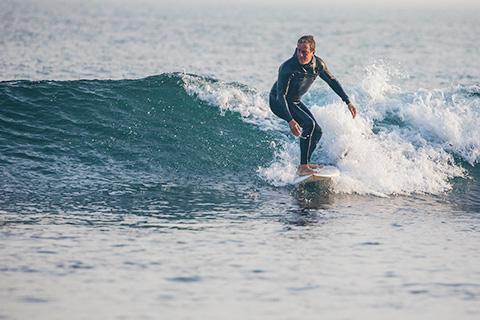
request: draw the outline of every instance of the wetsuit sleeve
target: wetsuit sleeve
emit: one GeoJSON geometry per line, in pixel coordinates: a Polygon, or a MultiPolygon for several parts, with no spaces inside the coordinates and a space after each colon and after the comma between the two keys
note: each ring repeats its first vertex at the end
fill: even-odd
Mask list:
{"type": "Polygon", "coordinates": [[[348,96],[339,82],[328,70],[325,64],[322,62],[323,69],[324,70],[319,73],[319,75],[323,81],[324,80],[332,89],[346,104],[350,104],[350,100],[348,96]]]}
{"type": "Polygon", "coordinates": [[[277,82],[277,95],[276,99],[278,103],[279,108],[279,112],[280,112],[284,115],[283,119],[285,119],[289,123],[293,118],[289,110],[287,100],[286,98],[291,80],[294,73],[288,72],[284,66],[282,66],[279,71],[279,74],[277,82]]]}

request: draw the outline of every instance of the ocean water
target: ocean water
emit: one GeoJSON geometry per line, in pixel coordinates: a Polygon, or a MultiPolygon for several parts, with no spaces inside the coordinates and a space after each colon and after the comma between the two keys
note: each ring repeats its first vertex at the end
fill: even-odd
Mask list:
{"type": "Polygon", "coordinates": [[[265,2],[226,3],[130,1],[7,0],[0,2],[0,319],[476,319],[480,318],[480,79],[478,2],[391,4],[303,2],[307,7],[265,2]],[[358,117],[353,121],[342,101],[319,79],[304,99],[325,132],[313,159],[317,163],[334,164],[342,171],[340,177],[327,185],[291,186],[299,159],[298,142],[268,109],[268,94],[280,64],[293,54],[296,39],[304,34],[316,35],[318,53],[358,107],[358,117]]]}

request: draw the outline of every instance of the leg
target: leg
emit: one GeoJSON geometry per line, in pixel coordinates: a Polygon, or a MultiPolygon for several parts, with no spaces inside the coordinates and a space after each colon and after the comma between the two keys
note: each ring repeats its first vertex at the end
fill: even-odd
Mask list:
{"type": "Polygon", "coordinates": [[[296,103],[295,107],[290,109],[294,118],[299,124],[302,128],[302,135],[300,141],[301,161],[301,165],[308,165],[311,157],[322,135],[322,131],[320,127],[316,121],[313,115],[307,107],[301,102],[297,104],[296,103]]]}
{"type": "MultiPolygon", "coordinates": [[[[322,130],[315,120],[309,109],[302,103],[290,103],[289,101],[288,106],[292,116],[302,128],[302,135],[300,139],[301,163],[298,171],[300,176],[314,174],[314,170],[322,166],[314,166],[310,167],[309,162],[312,154],[322,135],[322,130]]],[[[287,121],[286,115],[283,113],[276,100],[271,95],[269,103],[272,112],[279,117],[287,121]]]]}

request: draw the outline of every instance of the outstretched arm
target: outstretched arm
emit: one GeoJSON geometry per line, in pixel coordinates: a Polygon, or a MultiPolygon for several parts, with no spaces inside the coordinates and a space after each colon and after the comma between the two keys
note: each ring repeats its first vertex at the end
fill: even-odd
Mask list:
{"type": "Polygon", "coordinates": [[[354,119],[356,116],[357,111],[355,107],[351,102],[347,94],[345,92],[343,88],[337,79],[328,71],[327,67],[323,64],[324,69],[320,74],[319,76],[330,86],[335,93],[342,98],[342,99],[347,105],[354,119]]]}

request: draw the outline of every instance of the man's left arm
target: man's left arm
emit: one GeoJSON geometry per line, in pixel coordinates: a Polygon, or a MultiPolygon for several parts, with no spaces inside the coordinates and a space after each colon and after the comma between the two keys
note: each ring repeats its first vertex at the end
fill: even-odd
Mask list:
{"type": "Polygon", "coordinates": [[[342,98],[342,99],[347,105],[349,110],[354,118],[356,117],[356,113],[357,113],[356,109],[352,102],[350,100],[348,96],[339,82],[328,70],[325,64],[322,63],[323,67],[323,71],[321,71],[319,75],[332,89],[338,96],[342,98]]]}

